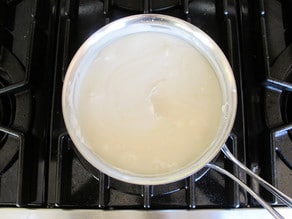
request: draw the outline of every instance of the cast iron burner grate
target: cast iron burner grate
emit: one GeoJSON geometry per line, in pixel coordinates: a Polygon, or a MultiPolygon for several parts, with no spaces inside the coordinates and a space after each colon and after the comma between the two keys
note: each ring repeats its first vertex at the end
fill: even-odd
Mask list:
{"type": "MultiPolygon", "coordinates": [[[[272,147],[271,160],[275,184],[279,186],[278,181],[278,176],[285,176],[287,184],[292,178],[291,169],[292,171],[292,123],[291,119],[292,89],[292,85],[291,81],[292,75],[292,43],[283,51],[272,66],[268,75],[266,85],[265,98],[267,118],[268,125],[271,128],[270,141],[272,147]],[[272,102],[278,103],[270,106],[272,102]]],[[[282,191],[286,191],[284,187],[282,191]]]]}
{"type": "Polygon", "coordinates": [[[291,113],[292,111],[291,107],[292,101],[291,96],[292,98],[292,84],[290,80],[292,77],[292,44],[286,48],[276,60],[271,69],[270,75],[267,81],[266,101],[267,117],[268,123],[271,124],[271,127],[278,126],[275,130],[272,131],[271,136],[272,145],[277,154],[287,166],[292,170],[292,126],[291,113]],[[267,107],[270,105],[270,101],[275,101],[279,104],[273,104],[273,107],[267,107]]]}
{"type": "MultiPolygon", "coordinates": [[[[278,1],[272,0],[264,1],[262,0],[253,2],[248,9],[254,12],[256,7],[260,10],[252,17],[243,19],[243,39],[247,39],[253,35],[257,36],[253,41],[243,40],[243,46],[248,51],[253,51],[242,58],[248,61],[252,66],[246,65],[246,72],[254,72],[254,74],[245,74],[244,79],[249,86],[246,92],[246,96],[245,101],[246,105],[247,131],[249,142],[247,149],[249,158],[249,165],[260,175],[289,196],[291,196],[292,192],[290,184],[292,179],[291,162],[292,143],[291,132],[291,97],[292,86],[291,82],[292,72],[292,50],[291,37],[287,37],[291,31],[291,4],[287,1],[278,1]],[[252,53],[255,57],[250,57],[252,53]]],[[[275,204],[279,204],[277,199],[273,197],[264,190],[251,181],[252,188],[257,190],[265,199],[275,204]]]]}
{"type": "MultiPolygon", "coordinates": [[[[232,181],[211,170],[196,174],[183,180],[165,185],[151,186],[144,186],[125,183],[107,176],[97,170],[93,170],[76,152],[73,144],[65,129],[61,112],[61,96],[63,81],[69,63],[74,54],[83,42],[94,32],[107,23],[122,17],[131,15],[138,12],[122,9],[114,4],[109,5],[109,1],[79,1],[79,5],[75,0],[68,1],[62,0],[60,6],[59,29],[57,47],[57,58],[55,75],[53,105],[51,127],[52,133],[51,154],[49,163],[48,204],[51,207],[74,208],[134,209],[166,209],[230,207],[237,207],[241,205],[246,205],[247,199],[245,193],[232,181]]],[[[222,48],[232,65],[239,90],[239,99],[241,99],[241,83],[239,51],[238,27],[235,1],[224,1],[217,3],[210,1],[187,1],[190,13],[186,13],[183,3],[166,9],[160,12],[166,14],[184,19],[198,26],[208,33],[222,48]]],[[[241,161],[245,162],[245,152],[242,104],[239,100],[237,118],[232,133],[227,142],[228,147],[241,161]]],[[[220,154],[215,162],[219,165],[231,171],[245,181],[245,175],[241,173],[220,154]]]]}
{"type": "MultiPolygon", "coordinates": [[[[24,0],[8,1],[0,1],[0,111],[0,136],[1,140],[0,145],[0,206],[45,206],[45,176],[46,172],[45,167],[46,153],[48,149],[46,136],[48,135],[49,108],[50,102],[50,75],[46,74],[50,67],[44,67],[46,63],[45,60],[49,51],[47,45],[46,35],[40,30],[46,26],[44,20],[40,16],[40,9],[36,9],[36,1],[24,0]],[[38,17],[38,24],[34,21],[38,17]]],[[[38,5],[42,10],[44,5],[38,2],[38,5]]],[[[45,11],[42,15],[46,15],[45,11]]]]}

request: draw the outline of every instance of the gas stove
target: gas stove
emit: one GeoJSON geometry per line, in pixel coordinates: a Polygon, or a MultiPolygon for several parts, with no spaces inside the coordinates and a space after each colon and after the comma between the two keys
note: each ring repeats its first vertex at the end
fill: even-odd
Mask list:
{"type": "MultiPolygon", "coordinates": [[[[61,107],[61,96],[63,81],[69,63],[76,51],[89,36],[103,26],[119,18],[140,13],[154,13],[165,14],[186,20],[206,32],[221,48],[232,66],[238,90],[238,107],[234,126],[226,144],[235,156],[256,173],[289,196],[292,197],[292,121],[292,34],[291,1],[269,0],[224,0],[220,1],[208,0],[145,0],[141,1],[119,0],[56,0],[52,1],[30,0],[0,0],[0,207],[40,208],[105,209],[115,210],[120,209],[205,209],[250,208],[258,207],[260,205],[233,181],[212,170],[204,169],[185,179],[165,185],[145,186],[129,184],[109,177],[101,172],[88,170],[78,158],[73,148],[74,146],[65,128],[61,107]]],[[[280,202],[237,168],[221,154],[219,154],[213,162],[234,174],[247,184],[269,203],[275,206],[283,206],[280,202]]]]}

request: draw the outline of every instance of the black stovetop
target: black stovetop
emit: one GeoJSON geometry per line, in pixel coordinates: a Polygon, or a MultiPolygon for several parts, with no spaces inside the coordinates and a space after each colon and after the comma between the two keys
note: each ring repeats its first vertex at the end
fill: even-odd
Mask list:
{"type": "MultiPolygon", "coordinates": [[[[78,159],[73,149],[73,145],[64,125],[61,107],[61,94],[64,76],[69,62],[81,44],[93,33],[105,24],[122,17],[139,13],[161,13],[181,18],[199,27],[213,38],[225,53],[233,69],[238,89],[238,109],[234,126],[226,144],[236,157],[257,173],[291,197],[292,189],[290,185],[292,178],[292,22],[291,14],[292,2],[285,0],[192,0],[137,1],[113,0],[54,0],[50,1],[32,0],[0,0],[0,206],[72,208],[139,209],[177,209],[255,207],[259,205],[232,181],[212,170],[200,172],[180,181],[166,185],[150,186],[142,186],[129,184],[108,177],[102,173],[92,174],[78,159]]],[[[214,162],[236,175],[269,202],[275,205],[282,205],[232,164],[220,153],[214,162]]]]}

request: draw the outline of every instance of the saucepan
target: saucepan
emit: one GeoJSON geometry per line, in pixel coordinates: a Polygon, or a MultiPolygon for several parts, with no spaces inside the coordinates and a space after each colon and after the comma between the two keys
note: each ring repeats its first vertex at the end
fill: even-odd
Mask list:
{"type": "MultiPolygon", "coordinates": [[[[169,16],[154,14],[144,14],[126,17],[115,21],[103,27],[89,37],[76,53],[69,66],[64,81],[62,97],[62,106],[65,125],[79,155],[93,167],[106,174],[112,177],[129,183],[145,185],[154,185],[170,183],[187,177],[199,171],[203,168],[211,168],[231,178],[241,185],[245,189],[276,218],[281,218],[281,216],[246,185],[227,171],[217,166],[211,162],[221,150],[230,160],[272,193],[284,203],[291,207],[291,199],[255,174],[236,159],[228,149],[225,143],[232,129],[237,109],[237,94],[235,81],[233,73],[228,61],[222,51],[212,39],[200,29],[189,23],[177,18],[169,16]],[[220,85],[222,96],[222,111],[220,120],[215,137],[197,159],[182,168],[171,172],[160,174],[147,175],[133,173],[112,165],[103,158],[93,152],[91,145],[88,144],[82,135],[82,131],[78,119],[77,114],[80,95],[79,94],[82,84],[84,75],[86,75],[88,67],[96,55],[100,50],[118,39],[132,34],[151,32],[167,34],[179,38],[195,48],[206,58],[213,69],[220,85]]],[[[98,74],[102,74],[102,70],[97,70],[98,74]]],[[[143,40],[139,43],[143,44],[143,40]]]]}

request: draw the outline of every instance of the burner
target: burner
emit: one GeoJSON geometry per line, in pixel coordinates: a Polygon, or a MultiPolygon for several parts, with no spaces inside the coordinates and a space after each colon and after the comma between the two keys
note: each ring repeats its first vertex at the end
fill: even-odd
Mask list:
{"type": "MultiPolygon", "coordinates": [[[[286,123],[292,123],[292,91],[284,91],[282,95],[283,95],[282,102],[283,102],[282,109],[283,118],[286,123]]],[[[292,59],[291,57],[291,67],[288,72],[288,76],[286,81],[292,85],[292,59]]],[[[291,90],[292,88],[292,86],[291,85],[291,90]]],[[[291,132],[290,134],[292,134],[291,132]]]]}
{"type": "Polygon", "coordinates": [[[12,44],[12,41],[13,37],[11,33],[8,29],[4,28],[0,28],[0,44],[5,42],[5,46],[8,48],[11,48],[12,44]]]}
{"type": "MultiPolygon", "coordinates": [[[[271,144],[275,153],[273,153],[273,159],[276,166],[277,166],[278,172],[284,171],[284,168],[279,168],[280,164],[277,162],[278,158],[291,170],[292,166],[292,113],[292,67],[292,45],[289,45],[280,55],[276,60],[272,67],[269,77],[267,81],[267,88],[265,92],[265,106],[267,118],[267,124],[272,131],[271,136],[271,144]]],[[[282,173],[282,175],[289,176],[289,173],[282,173]]]]}
{"type": "Polygon", "coordinates": [[[2,25],[10,30],[13,30],[14,26],[15,7],[15,4],[12,3],[16,3],[15,1],[11,1],[7,0],[6,1],[0,0],[0,25],[2,25]]]}
{"type": "MultiPolygon", "coordinates": [[[[9,95],[3,95],[1,96],[0,97],[0,126],[8,127],[11,124],[12,120],[12,114],[13,110],[12,103],[12,97],[9,95]]],[[[8,135],[1,132],[0,133],[0,146],[3,144],[7,136],[8,135]]],[[[0,89],[4,87],[4,83],[0,80],[0,89]]],[[[0,75],[2,75],[2,71],[0,69],[0,75]]]]}
{"type": "Polygon", "coordinates": [[[113,0],[113,5],[129,10],[138,11],[150,12],[163,10],[168,9],[181,4],[181,0],[113,0]]]}
{"type": "MultiPolygon", "coordinates": [[[[283,103],[282,107],[282,111],[283,119],[286,124],[292,124],[292,92],[290,92],[284,91],[282,95],[282,103],[283,103]]],[[[292,143],[292,130],[288,130],[288,135],[292,143]]],[[[292,149],[291,151],[291,157],[290,162],[291,168],[292,170],[292,149]]],[[[292,75],[292,70],[291,72],[291,77],[292,75]]]]}
{"type": "Polygon", "coordinates": [[[291,81],[292,83],[292,44],[286,48],[276,60],[272,67],[271,66],[271,71],[269,77],[267,81],[267,88],[265,92],[265,106],[267,117],[267,124],[269,128],[274,128],[287,123],[291,122],[291,103],[292,97],[291,99],[292,86],[291,81]]]}
{"type": "Polygon", "coordinates": [[[4,85],[8,87],[8,86],[13,85],[17,83],[22,82],[26,79],[26,73],[22,65],[16,57],[5,47],[0,44],[0,77],[8,83],[4,85]]]}
{"type": "Polygon", "coordinates": [[[285,119],[287,123],[292,123],[292,112],[291,114],[292,110],[292,94],[290,91],[289,93],[287,92],[285,100],[285,104],[284,108],[285,110],[284,114],[285,112],[284,119],[285,119]]]}
{"type": "Polygon", "coordinates": [[[0,153],[0,175],[5,173],[9,168],[16,160],[20,145],[19,137],[14,134],[22,131],[26,131],[28,127],[30,116],[30,99],[31,97],[29,92],[24,90],[24,86],[20,87],[26,77],[26,73],[22,65],[16,57],[4,46],[0,45],[0,153]],[[19,85],[19,89],[12,89],[15,85],[19,85]]]}

